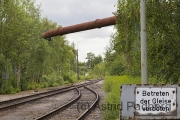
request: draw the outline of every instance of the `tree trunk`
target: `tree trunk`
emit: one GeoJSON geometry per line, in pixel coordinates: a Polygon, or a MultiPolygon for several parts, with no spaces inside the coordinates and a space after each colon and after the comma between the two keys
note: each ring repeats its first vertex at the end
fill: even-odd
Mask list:
{"type": "Polygon", "coordinates": [[[28,75],[28,71],[29,59],[29,52],[28,54],[28,60],[26,66],[26,77],[28,75]]]}
{"type": "Polygon", "coordinates": [[[22,66],[18,65],[17,76],[17,88],[19,88],[21,75],[21,67],[22,66]]]}
{"type": "Polygon", "coordinates": [[[126,36],[126,67],[127,71],[126,69],[127,73],[129,73],[130,59],[130,44],[129,35],[128,24],[129,24],[127,21],[127,29],[126,33],[127,31],[126,36]]]}
{"type": "Polygon", "coordinates": [[[44,75],[44,72],[45,62],[43,62],[43,70],[42,74],[44,75]]]}

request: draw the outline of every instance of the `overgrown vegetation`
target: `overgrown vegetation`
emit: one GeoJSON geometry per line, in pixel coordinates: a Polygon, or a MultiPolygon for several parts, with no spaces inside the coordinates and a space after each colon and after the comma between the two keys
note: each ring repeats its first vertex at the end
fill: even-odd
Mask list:
{"type": "MultiPolygon", "coordinates": [[[[105,109],[104,113],[103,114],[105,120],[114,120],[119,118],[119,114],[120,112],[118,108],[120,108],[121,107],[117,105],[120,105],[120,86],[124,84],[141,84],[141,78],[139,77],[134,77],[130,76],[132,77],[125,75],[122,76],[106,76],[103,84],[103,88],[107,94],[105,101],[106,105],[109,104],[111,104],[112,106],[108,108],[110,109],[105,109]],[[116,106],[117,107],[113,107],[113,105],[116,106]]],[[[148,83],[151,84],[164,84],[165,82],[166,81],[161,81],[157,82],[155,78],[149,78],[149,79],[148,83]]]]}
{"type": "MultiPolygon", "coordinates": [[[[179,43],[180,37],[179,33],[180,29],[180,1],[174,0],[166,1],[168,0],[147,0],[146,3],[146,10],[147,28],[148,64],[148,73],[149,77],[153,77],[158,81],[164,80],[166,84],[167,83],[173,84],[179,82],[180,62],[180,41],[179,43]]],[[[105,55],[105,61],[108,72],[111,75],[121,75],[126,74],[132,76],[141,76],[140,68],[141,70],[140,53],[140,0],[118,0],[117,6],[117,10],[115,14],[117,17],[115,28],[117,32],[111,36],[110,46],[107,47],[105,55]]]]}
{"type": "MultiPolygon", "coordinates": [[[[118,0],[117,6],[117,10],[115,14],[117,18],[115,28],[117,32],[111,36],[110,47],[109,45],[106,49],[105,57],[106,73],[113,76],[106,77],[104,83],[104,89],[107,93],[106,103],[119,104],[120,100],[120,92],[119,92],[121,84],[140,84],[141,81],[140,74],[141,76],[140,47],[140,0],[118,0]],[[119,76],[123,74],[125,76],[119,76]],[[131,75],[133,77],[127,77],[131,75]]],[[[163,0],[147,0],[146,3],[147,34],[148,58],[148,84],[176,84],[180,83],[180,79],[179,75],[180,69],[179,64],[180,66],[180,46],[180,34],[178,34],[180,30],[180,1],[173,0],[169,1],[163,0]]],[[[107,110],[104,115],[105,115],[104,119],[110,120],[114,120],[119,118],[119,110],[107,110]]]]}
{"type": "Polygon", "coordinates": [[[17,92],[21,90],[26,90],[38,88],[42,88],[50,86],[56,86],[77,81],[74,79],[75,73],[75,53],[74,44],[70,45],[64,36],[53,37],[53,40],[50,41],[42,39],[41,34],[42,33],[50,29],[53,29],[61,26],[57,25],[57,23],[51,21],[46,18],[40,18],[41,14],[40,6],[36,6],[34,0],[30,0],[26,1],[22,0],[1,0],[0,3],[0,65],[0,93],[6,94],[13,93],[17,92]]]}
{"type": "MultiPolygon", "coordinates": [[[[141,82],[140,77],[131,77],[127,76],[123,75],[125,76],[109,76],[105,77],[104,83],[103,85],[103,89],[107,92],[107,96],[104,103],[109,104],[113,105],[113,104],[117,106],[120,104],[120,85],[125,84],[140,84],[141,82]]],[[[113,120],[118,119],[119,115],[119,109],[116,107],[108,107],[111,109],[106,109],[103,114],[105,120],[113,120]]]]}

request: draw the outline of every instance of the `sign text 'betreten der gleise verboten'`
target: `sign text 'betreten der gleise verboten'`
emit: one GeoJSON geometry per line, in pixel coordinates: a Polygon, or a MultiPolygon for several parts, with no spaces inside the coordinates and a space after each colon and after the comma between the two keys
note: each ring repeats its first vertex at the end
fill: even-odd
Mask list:
{"type": "Polygon", "coordinates": [[[135,103],[136,101],[135,108],[136,114],[141,115],[149,115],[147,114],[156,115],[165,115],[171,112],[176,111],[176,88],[156,88],[152,87],[154,88],[149,87],[151,88],[143,87],[145,88],[139,87],[138,86],[135,90],[136,94],[135,103]]]}

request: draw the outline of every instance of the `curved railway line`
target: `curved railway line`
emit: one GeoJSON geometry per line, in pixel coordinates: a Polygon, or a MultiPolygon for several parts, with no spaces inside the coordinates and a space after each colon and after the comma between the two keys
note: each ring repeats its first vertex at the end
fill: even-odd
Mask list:
{"type": "Polygon", "coordinates": [[[74,99],[66,104],[44,115],[43,115],[36,119],[37,120],[41,120],[48,119],[57,120],[72,119],[81,120],[85,118],[91,111],[95,106],[99,99],[99,95],[96,92],[89,88],[85,86],[84,85],[84,89],[78,89],[81,87],[78,87],[76,88],[78,92],[78,96],[74,99]],[[84,104],[82,105],[79,108],[79,104],[84,104]],[[85,106],[85,108],[82,108],[82,106],[85,106]],[[83,91],[83,95],[82,93],[83,91]],[[92,96],[93,95],[95,96],[92,96]]]}
{"type": "MultiPolygon", "coordinates": [[[[103,79],[97,79],[99,80],[92,81],[85,83],[74,86],[76,85],[74,85],[67,87],[53,90],[36,94],[18,98],[13,99],[5,101],[0,102],[0,111],[6,112],[6,110],[10,110],[13,108],[19,107],[20,106],[26,103],[34,103],[38,100],[44,99],[46,98],[55,96],[59,94],[62,94],[69,91],[76,91],[76,96],[71,98],[72,99],[68,101],[62,105],[59,106],[53,109],[52,109],[44,114],[44,113],[39,115],[32,119],[38,120],[51,119],[57,119],[59,120],[62,116],[62,120],[65,118],[66,114],[64,113],[67,113],[68,117],[70,114],[72,112],[75,116],[73,117],[71,116],[72,119],[82,120],[83,119],[89,114],[98,101],[99,100],[99,96],[96,91],[94,91],[86,86],[100,81],[103,79]],[[80,103],[84,103],[84,102],[88,103],[88,109],[84,109],[79,111],[78,106],[80,103]],[[70,112],[67,110],[72,110],[70,112]],[[91,99],[92,98],[94,99],[91,99]],[[72,107],[73,106],[75,107],[72,107]],[[64,118],[63,117],[64,115],[64,118]]],[[[1,119],[1,115],[0,117],[1,119]]]]}

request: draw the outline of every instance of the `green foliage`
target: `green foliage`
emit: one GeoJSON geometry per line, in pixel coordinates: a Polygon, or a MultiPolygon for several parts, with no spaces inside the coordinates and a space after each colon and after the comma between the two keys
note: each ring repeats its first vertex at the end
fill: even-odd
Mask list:
{"type": "Polygon", "coordinates": [[[16,93],[16,89],[14,88],[13,87],[13,86],[9,84],[5,84],[5,86],[2,92],[2,94],[12,94],[16,93]]]}
{"type": "MultiPolygon", "coordinates": [[[[141,77],[137,77],[121,76],[106,76],[103,85],[103,89],[107,92],[107,96],[105,100],[105,103],[108,104],[112,104],[119,105],[120,103],[120,85],[125,84],[140,84],[141,79],[139,78],[141,77]]],[[[113,109],[106,109],[103,114],[105,120],[114,120],[119,118],[119,109],[111,108],[113,109]]]]}
{"type": "MultiPolygon", "coordinates": [[[[107,92],[107,96],[105,100],[105,103],[108,104],[108,103],[111,104],[119,105],[120,103],[120,86],[123,84],[140,84],[141,82],[141,78],[139,77],[133,77],[127,76],[123,75],[125,76],[106,76],[103,84],[103,89],[107,92]]],[[[107,120],[111,120],[118,119],[119,115],[119,109],[114,109],[108,110],[107,108],[104,112],[104,119],[107,120]]],[[[149,79],[148,83],[151,84],[165,84],[165,81],[164,80],[160,81],[156,80],[158,79],[153,78],[149,78],[149,79]]]]}
{"type": "MultiPolygon", "coordinates": [[[[24,91],[28,89],[28,84],[27,79],[23,78],[21,78],[20,85],[21,90],[24,91]]],[[[15,80],[14,79],[14,81],[15,81],[15,80]]]]}
{"type": "Polygon", "coordinates": [[[41,82],[39,87],[41,88],[45,88],[48,87],[48,83],[46,82],[41,82]]]}
{"type": "Polygon", "coordinates": [[[88,80],[92,79],[92,76],[86,75],[88,76],[84,76],[84,80],[88,80]]]}
{"type": "Polygon", "coordinates": [[[178,83],[179,75],[179,56],[179,40],[180,36],[178,33],[180,28],[179,24],[180,24],[179,18],[180,16],[179,12],[180,8],[179,7],[180,1],[174,1],[174,0],[169,2],[167,1],[150,1],[147,3],[147,7],[150,11],[147,13],[148,21],[148,29],[149,43],[148,47],[149,51],[148,50],[149,60],[148,58],[149,65],[149,69],[150,75],[159,79],[160,80],[165,80],[167,84],[168,83],[169,83],[173,84],[178,83]],[[161,22],[158,21],[160,20],[161,22]]]}
{"type": "Polygon", "coordinates": [[[106,72],[105,68],[106,70],[105,65],[105,63],[102,62],[96,65],[95,66],[92,71],[92,74],[97,77],[100,78],[100,77],[104,77],[106,75],[105,70],[106,72]]]}
{"type": "Polygon", "coordinates": [[[77,77],[77,75],[75,74],[71,76],[71,78],[73,81],[73,83],[78,82],[77,77]]]}
{"type": "Polygon", "coordinates": [[[30,90],[34,90],[36,87],[37,86],[35,82],[32,82],[28,83],[27,89],[30,90]]]}
{"type": "Polygon", "coordinates": [[[42,76],[41,81],[41,82],[45,84],[42,85],[48,85],[48,87],[52,87],[62,85],[63,83],[63,78],[62,77],[57,75],[58,74],[53,73],[53,74],[47,76],[45,75],[42,76]]]}
{"type": "Polygon", "coordinates": [[[115,60],[111,63],[110,70],[110,75],[113,75],[111,76],[116,75],[121,75],[125,74],[125,68],[126,70],[125,63],[126,65],[125,60],[126,59],[122,56],[116,56],[115,60]]]}
{"type": "MultiPolygon", "coordinates": [[[[18,90],[12,90],[15,91],[24,90],[37,88],[41,87],[56,86],[64,84],[63,75],[69,74],[69,72],[74,72],[74,60],[75,56],[74,49],[75,51],[73,44],[71,47],[65,37],[65,36],[54,37],[52,41],[44,40],[41,36],[42,33],[50,29],[53,29],[61,26],[56,23],[51,21],[46,18],[41,18],[41,10],[39,5],[36,5],[34,0],[27,0],[29,1],[19,0],[13,1],[1,0],[0,7],[0,39],[1,37],[0,44],[0,79],[5,74],[10,74],[10,79],[9,88],[5,91],[11,90],[16,88],[18,90]],[[41,79],[45,79],[48,81],[41,81],[41,79]]],[[[6,83],[0,80],[0,93],[8,93],[2,91],[3,87],[6,83]]],[[[69,75],[69,82],[72,82],[71,75],[69,75]]]]}
{"type": "Polygon", "coordinates": [[[101,55],[97,55],[99,56],[95,56],[93,60],[93,64],[94,66],[101,63],[103,60],[101,55]]]}
{"type": "Polygon", "coordinates": [[[101,55],[95,56],[95,54],[91,52],[87,53],[87,55],[86,59],[88,59],[87,63],[86,63],[88,68],[92,68],[90,69],[94,68],[94,66],[102,62],[103,60],[101,55]]]}
{"type": "Polygon", "coordinates": [[[1,92],[3,94],[13,94],[19,92],[19,89],[18,89],[14,87],[13,88],[12,82],[7,80],[3,80],[3,84],[4,82],[1,92]]]}
{"type": "Polygon", "coordinates": [[[73,83],[73,79],[68,75],[64,75],[63,78],[64,80],[70,82],[68,83],[73,83]]]}
{"type": "Polygon", "coordinates": [[[103,88],[105,91],[106,92],[111,92],[113,87],[113,81],[111,80],[107,80],[107,77],[105,77],[105,82],[104,80],[103,88]]]}
{"type": "MultiPolygon", "coordinates": [[[[163,0],[147,0],[146,3],[146,19],[147,27],[146,32],[147,30],[148,64],[148,73],[149,77],[156,79],[156,84],[159,81],[172,84],[179,83],[180,77],[179,78],[180,70],[180,43],[179,45],[180,36],[179,31],[180,33],[180,1],[174,0],[169,1],[163,0]]],[[[140,57],[140,13],[140,0],[133,0],[135,1],[127,0],[118,0],[117,6],[117,10],[115,14],[117,18],[115,27],[117,31],[115,34],[111,35],[110,46],[106,48],[105,59],[106,67],[109,68],[109,75],[121,75],[125,74],[133,76],[140,76],[141,64],[140,57]],[[126,61],[121,63],[122,59],[126,61]]]]}

